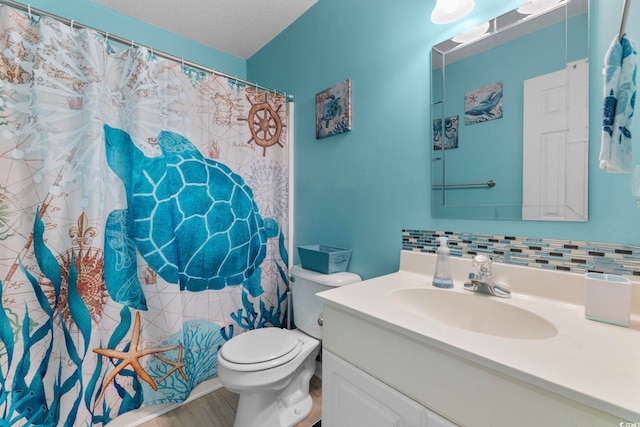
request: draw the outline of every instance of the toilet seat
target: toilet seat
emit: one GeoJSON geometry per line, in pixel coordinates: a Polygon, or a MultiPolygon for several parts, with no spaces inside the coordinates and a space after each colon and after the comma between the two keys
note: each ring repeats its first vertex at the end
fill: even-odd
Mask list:
{"type": "Polygon", "coordinates": [[[236,337],[224,344],[220,350],[220,356],[227,362],[233,365],[233,369],[240,371],[255,371],[277,367],[288,362],[296,357],[301,351],[302,343],[286,330],[272,327],[248,331],[236,337]]]}

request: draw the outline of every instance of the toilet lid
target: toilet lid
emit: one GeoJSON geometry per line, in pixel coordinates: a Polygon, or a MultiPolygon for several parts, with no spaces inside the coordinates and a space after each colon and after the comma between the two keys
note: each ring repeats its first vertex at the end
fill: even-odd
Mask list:
{"type": "MultiPolygon", "coordinates": [[[[220,350],[222,357],[230,362],[238,364],[254,364],[264,362],[273,361],[294,352],[297,347],[299,352],[298,340],[286,330],[273,327],[268,327],[249,331],[235,337],[224,344],[220,350]]],[[[290,359],[280,361],[283,363],[293,358],[297,354],[291,354],[290,359]]]]}

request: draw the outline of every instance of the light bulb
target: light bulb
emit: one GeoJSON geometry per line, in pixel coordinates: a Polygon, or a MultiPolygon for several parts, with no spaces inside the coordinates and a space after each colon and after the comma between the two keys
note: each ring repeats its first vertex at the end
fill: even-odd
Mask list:
{"type": "Polygon", "coordinates": [[[475,4],[474,0],[436,0],[436,5],[431,15],[431,21],[436,24],[445,24],[453,22],[467,15],[474,8],[475,4]]]}
{"type": "Polygon", "coordinates": [[[467,43],[478,39],[486,34],[489,28],[490,24],[488,21],[478,26],[456,36],[451,39],[457,43],[467,43]]]}

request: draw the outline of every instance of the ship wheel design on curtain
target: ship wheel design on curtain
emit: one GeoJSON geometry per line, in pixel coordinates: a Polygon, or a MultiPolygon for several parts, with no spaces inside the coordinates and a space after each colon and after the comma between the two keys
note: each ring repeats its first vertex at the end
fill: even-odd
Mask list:
{"type": "Polygon", "coordinates": [[[250,129],[252,137],[247,143],[255,142],[258,146],[263,147],[263,157],[266,156],[266,149],[276,144],[284,148],[284,143],[279,141],[284,126],[278,113],[284,104],[279,104],[275,110],[268,104],[268,94],[264,93],[264,102],[259,102],[254,104],[249,96],[246,97],[252,105],[247,118],[238,118],[238,121],[246,121],[250,129]]]}

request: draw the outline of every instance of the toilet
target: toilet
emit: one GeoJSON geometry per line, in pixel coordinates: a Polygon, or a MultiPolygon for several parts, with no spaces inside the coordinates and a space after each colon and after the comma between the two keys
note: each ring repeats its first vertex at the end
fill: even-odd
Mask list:
{"type": "Polygon", "coordinates": [[[311,412],[312,400],[309,391],[309,383],[316,369],[316,358],[320,350],[322,311],[322,303],[314,294],[328,289],[361,281],[360,277],[353,273],[344,272],[328,275],[304,269],[295,265],[290,271],[292,286],[292,308],[297,329],[264,328],[248,331],[232,338],[220,348],[217,358],[219,379],[225,388],[240,395],[234,427],[290,427],[304,419],[311,412]]]}

